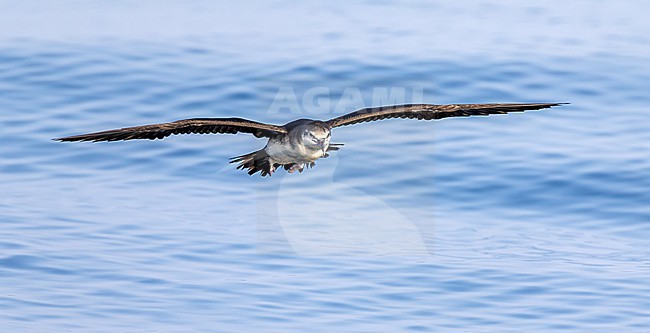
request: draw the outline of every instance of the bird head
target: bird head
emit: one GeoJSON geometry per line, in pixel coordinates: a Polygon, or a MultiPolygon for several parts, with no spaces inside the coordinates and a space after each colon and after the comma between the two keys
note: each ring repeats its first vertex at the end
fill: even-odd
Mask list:
{"type": "Polygon", "coordinates": [[[329,146],[330,141],[331,133],[329,129],[322,126],[310,126],[303,131],[302,140],[304,145],[311,150],[321,150],[324,156],[329,146]]]}

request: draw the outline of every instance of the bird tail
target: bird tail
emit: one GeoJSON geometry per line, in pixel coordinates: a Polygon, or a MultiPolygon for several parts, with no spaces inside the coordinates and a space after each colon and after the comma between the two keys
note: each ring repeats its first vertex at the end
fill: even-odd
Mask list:
{"type": "Polygon", "coordinates": [[[249,175],[253,175],[257,172],[260,172],[262,176],[271,175],[271,167],[269,159],[269,155],[263,149],[251,153],[238,156],[230,158],[230,163],[239,163],[236,169],[247,169],[249,175]]]}

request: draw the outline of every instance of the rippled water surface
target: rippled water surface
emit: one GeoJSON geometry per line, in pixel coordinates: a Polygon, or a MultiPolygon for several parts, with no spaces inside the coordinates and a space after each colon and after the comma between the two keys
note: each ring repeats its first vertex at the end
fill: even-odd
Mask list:
{"type": "Polygon", "coordinates": [[[461,4],[351,2],[347,4],[274,2],[222,5],[211,2],[91,2],[59,1],[56,5],[38,2],[3,2],[0,31],[0,328],[7,332],[398,332],[436,331],[537,332],[649,332],[650,328],[650,61],[646,2],[550,2],[522,5],[517,2],[468,2],[461,4]],[[227,164],[228,158],[261,148],[265,142],[246,135],[178,136],[164,140],[105,143],[58,143],[51,138],[91,131],[194,117],[243,117],[280,125],[299,117],[324,119],[383,101],[381,91],[393,92],[397,102],[457,103],[492,102],[571,102],[553,110],[499,116],[447,119],[435,122],[394,120],[335,129],[332,140],[347,145],[302,174],[278,173],[271,178],[251,177],[227,164]]]}

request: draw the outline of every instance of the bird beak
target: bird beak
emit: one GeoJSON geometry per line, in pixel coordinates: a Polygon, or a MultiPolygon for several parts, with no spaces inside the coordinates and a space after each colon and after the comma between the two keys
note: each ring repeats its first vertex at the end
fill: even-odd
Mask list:
{"type": "Polygon", "coordinates": [[[320,141],[319,140],[318,145],[321,149],[323,152],[323,156],[326,152],[326,148],[327,149],[325,145],[325,141],[323,140],[324,141],[320,141]]]}

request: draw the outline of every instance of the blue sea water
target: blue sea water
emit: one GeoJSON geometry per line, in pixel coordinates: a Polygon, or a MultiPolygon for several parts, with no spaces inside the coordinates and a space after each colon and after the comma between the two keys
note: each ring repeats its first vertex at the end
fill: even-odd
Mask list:
{"type": "Polygon", "coordinates": [[[63,0],[56,2],[1,2],[0,29],[0,327],[3,332],[558,332],[649,332],[650,326],[650,49],[646,2],[589,1],[528,3],[513,1],[474,1],[454,3],[352,1],[345,4],[283,1],[236,4],[173,1],[109,2],[63,0]],[[278,173],[271,178],[251,177],[227,164],[228,158],[261,148],[265,142],[246,135],[176,136],[165,140],[104,143],[58,143],[51,138],[92,131],[195,117],[243,117],[280,125],[299,117],[325,119],[386,99],[382,92],[394,93],[395,101],[440,103],[525,102],[571,102],[555,109],[502,116],[459,118],[430,122],[392,120],[335,129],[332,140],[346,146],[301,174],[278,173]]]}

